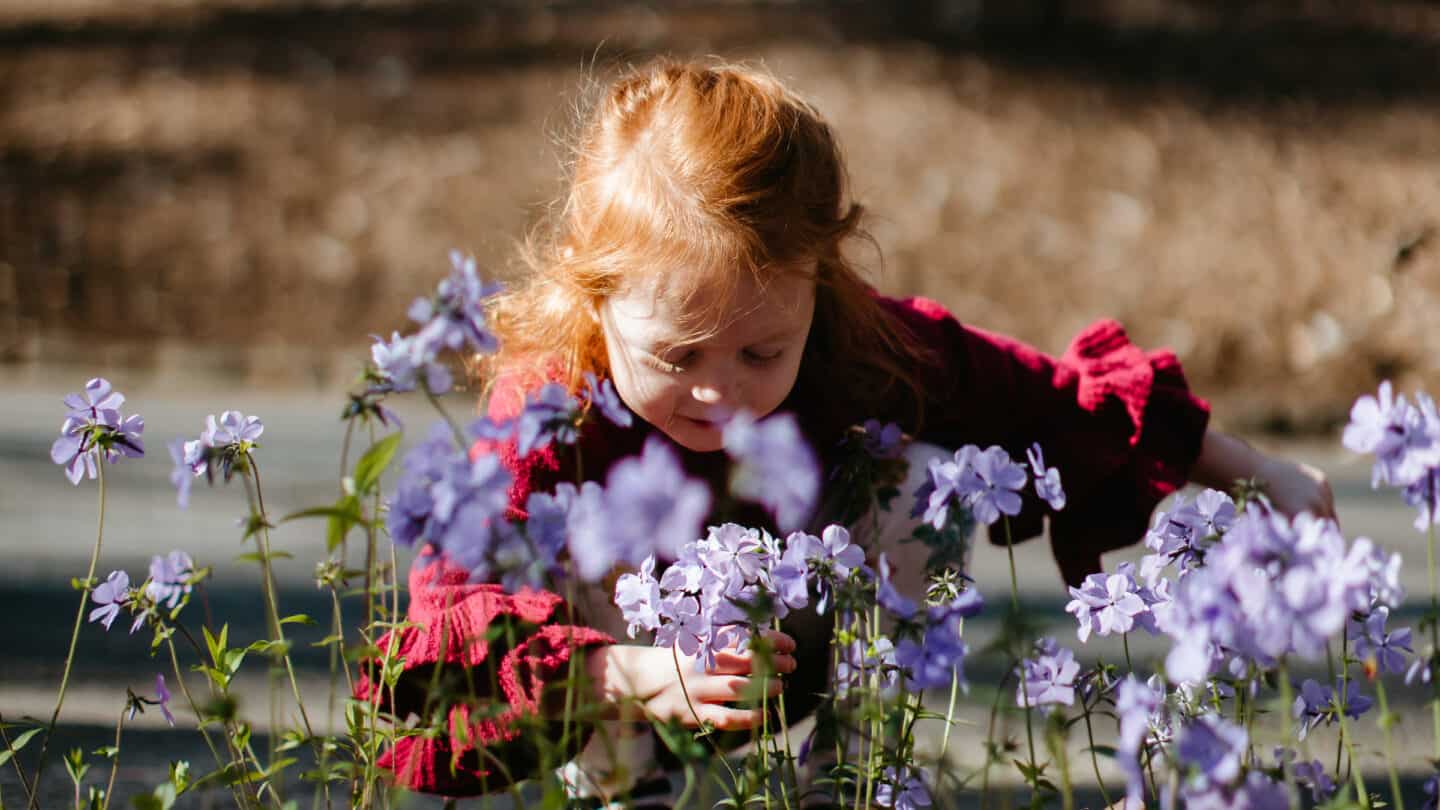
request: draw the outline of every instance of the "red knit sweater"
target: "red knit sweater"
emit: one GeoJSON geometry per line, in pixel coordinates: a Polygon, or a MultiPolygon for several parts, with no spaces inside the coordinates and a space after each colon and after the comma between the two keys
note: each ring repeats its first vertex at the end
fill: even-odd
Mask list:
{"type": "MultiPolygon", "coordinates": [[[[898,422],[921,441],[948,447],[998,444],[1019,459],[1032,442],[1040,442],[1048,462],[1065,476],[1067,509],[1049,515],[1052,550],[1064,579],[1072,584],[1100,568],[1100,554],[1139,541],[1157,502],[1183,484],[1199,452],[1209,415],[1208,405],[1189,391],[1178,361],[1171,351],[1144,352],[1130,343],[1119,323],[1102,320],[1081,331],[1059,361],[1015,340],[961,325],[933,300],[879,298],[884,307],[934,353],[935,362],[915,371],[926,395],[923,423],[916,429],[899,395],[873,412],[860,412],[825,375],[803,365],[795,388],[778,410],[793,412],[827,468],[846,429],[869,418],[898,422]]],[[[519,779],[529,758],[516,748],[517,720],[535,715],[545,682],[564,677],[571,648],[613,641],[593,628],[563,624],[562,598],[550,593],[504,594],[497,584],[468,584],[465,573],[428,553],[416,562],[410,578],[409,627],[397,639],[407,670],[428,673],[438,661],[476,666],[499,655],[498,681],[507,709],[476,720],[460,705],[449,711],[447,728],[470,728],[466,736],[403,738],[382,761],[410,789],[453,795],[472,795],[508,784],[490,763],[498,759],[519,779]],[[484,640],[491,621],[504,614],[537,626],[532,633],[508,650],[491,650],[484,640]]],[[[586,479],[601,480],[615,461],[639,453],[647,437],[660,431],[640,420],[628,430],[595,419],[587,423],[575,450],[552,445],[521,459],[513,443],[479,450],[498,453],[515,477],[510,499],[513,516],[522,517],[527,495],[575,479],[574,454],[578,449],[586,479]]],[[[688,473],[722,491],[729,471],[724,453],[698,453],[675,446],[688,473]]],[[[492,394],[488,409],[495,420],[511,418],[522,409],[527,389],[515,379],[501,378],[492,394]]],[[[1031,492],[1010,527],[1017,541],[1040,535],[1047,507],[1031,492]]],[[[425,692],[418,686],[402,688],[392,708],[401,718],[422,708],[425,692]]],[[[356,697],[384,699],[363,677],[356,697]]],[[[756,526],[768,523],[759,511],[743,516],[756,526]]]]}

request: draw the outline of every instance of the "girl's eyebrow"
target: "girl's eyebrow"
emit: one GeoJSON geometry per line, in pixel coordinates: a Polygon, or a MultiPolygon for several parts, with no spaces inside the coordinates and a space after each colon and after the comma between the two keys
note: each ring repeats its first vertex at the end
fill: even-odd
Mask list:
{"type": "MultiPolygon", "coordinates": [[[[653,352],[664,352],[703,344],[706,339],[690,340],[682,338],[672,340],[657,338],[650,342],[653,352]]],[[[750,346],[767,344],[789,339],[795,336],[800,330],[792,326],[785,326],[780,329],[770,333],[757,340],[749,341],[744,345],[750,346]]]]}

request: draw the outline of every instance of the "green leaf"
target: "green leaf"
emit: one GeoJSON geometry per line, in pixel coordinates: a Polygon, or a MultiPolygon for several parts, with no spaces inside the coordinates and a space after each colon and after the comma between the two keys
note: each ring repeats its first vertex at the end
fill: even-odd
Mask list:
{"type": "Polygon", "coordinates": [[[119,747],[112,745],[106,745],[92,751],[92,754],[108,758],[112,758],[119,753],[119,747]]]}
{"type": "Polygon", "coordinates": [[[357,462],[354,475],[356,493],[363,494],[368,492],[378,483],[381,476],[394,458],[403,435],[395,433],[373,444],[357,462]]]}
{"type": "MultiPolygon", "coordinates": [[[[251,552],[239,555],[235,559],[236,562],[260,562],[264,555],[260,552],[251,552]]],[[[282,550],[272,550],[269,554],[269,559],[291,559],[294,557],[293,553],[282,550]]]]}
{"type": "Polygon", "coordinates": [[[11,743],[8,749],[0,752],[0,767],[8,762],[16,752],[20,751],[31,739],[44,729],[37,727],[24,732],[16,737],[11,743]]]}
{"type": "Polygon", "coordinates": [[[306,614],[294,614],[280,619],[280,625],[292,624],[315,625],[318,623],[306,614]]]}
{"type": "Polygon", "coordinates": [[[1086,749],[1087,752],[1092,751],[1098,755],[1113,759],[1117,757],[1117,749],[1112,746],[1099,745],[1089,749],[1086,749]]]}

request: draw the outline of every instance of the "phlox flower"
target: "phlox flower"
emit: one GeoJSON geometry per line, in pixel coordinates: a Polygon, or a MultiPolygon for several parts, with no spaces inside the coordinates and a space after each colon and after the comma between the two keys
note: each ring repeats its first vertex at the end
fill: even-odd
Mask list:
{"type": "MultiPolygon", "coordinates": [[[[876,676],[880,690],[886,693],[894,688],[899,670],[897,648],[889,638],[880,635],[870,643],[857,639],[842,650],[835,672],[834,681],[836,696],[843,698],[849,694],[850,689],[866,685],[872,673],[876,676]]],[[[910,651],[916,655],[923,655],[923,652],[910,651]]],[[[944,683],[949,684],[948,672],[944,683]]]]}
{"type": "Polygon", "coordinates": [[[68,411],[57,439],[51,445],[51,460],[64,468],[67,478],[76,486],[85,477],[93,479],[99,475],[98,465],[102,457],[113,464],[123,457],[138,458],[144,455],[143,439],[144,421],[140,415],[122,416],[117,409],[124,401],[123,395],[113,391],[109,382],[102,378],[94,378],[87,382],[83,394],[71,393],[63,399],[68,411]]]}
{"type": "Polygon", "coordinates": [[[892,766],[885,768],[881,779],[875,789],[875,802],[877,806],[901,810],[916,810],[930,807],[932,803],[930,792],[922,777],[921,772],[911,767],[897,768],[892,766]]]}
{"type": "Polygon", "coordinates": [[[586,380],[586,399],[607,419],[619,427],[628,428],[633,424],[633,415],[623,403],[610,379],[598,380],[595,374],[587,371],[584,376],[586,380]]]}
{"type": "Polygon", "coordinates": [[[1182,768],[1193,768],[1197,778],[1191,784],[1231,784],[1239,777],[1241,764],[1249,742],[1246,730],[1216,715],[1206,713],[1180,729],[1175,754],[1182,768]]]}
{"type": "Polygon", "coordinates": [[[1421,810],[1437,810],[1437,806],[1440,806],[1440,773],[1429,776],[1425,781],[1423,787],[1425,798],[1422,803],[1421,810]]]}
{"type": "Polygon", "coordinates": [[[1434,403],[1424,394],[1417,395],[1417,406],[1409,405],[1403,396],[1394,397],[1389,380],[1381,383],[1377,397],[1361,396],[1351,409],[1351,421],[1344,430],[1341,443],[1354,452],[1374,455],[1376,460],[1372,470],[1372,488],[1382,484],[1404,487],[1416,481],[1428,469],[1440,465],[1440,420],[1436,416],[1434,403]]]}
{"type": "Polygon", "coordinates": [[[570,395],[564,386],[558,383],[547,383],[532,397],[527,400],[523,410],[517,419],[516,435],[518,453],[524,457],[536,450],[542,449],[554,441],[564,444],[573,444],[578,436],[580,402],[570,395]]]}
{"type": "Polygon", "coordinates": [[[895,649],[895,663],[905,672],[907,686],[914,690],[949,687],[953,681],[965,686],[964,663],[969,650],[968,646],[959,636],[955,626],[948,623],[927,625],[921,642],[908,638],[902,639],[895,649]]]}
{"type": "Polygon", "coordinates": [[[1345,716],[1356,719],[1373,706],[1373,701],[1359,692],[1358,686],[1354,680],[1346,681],[1337,677],[1335,690],[1321,685],[1312,679],[1306,679],[1301,685],[1299,692],[1292,705],[1292,716],[1299,721],[1296,738],[1303,740],[1314,727],[1322,723],[1326,725],[1337,722],[1342,710],[1345,716]],[[1335,702],[1337,693],[1344,696],[1343,707],[1335,702]]]}
{"type": "Polygon", "coordinates": [[[1021,683],[1016,692],[1016,705],[1025,707],[1062,704],[1068,706],[1073,705],[1076,679],[1079,673],[1079,664],[1075,661],[1073,651],[1058,645],[1053,638],[1046,637],[1035,643],[1035,656],[1022,660],[1020,673],[1021,683]]]}
{"type": "Polygon", "coordinates": [[[372,364],[376,373],[383,381],[378,390],[398,392],[413,391],[420,387],[431,394],[442,394],[448,392],[453,384],[453,378],[448,368],[442,363],[437,361],[433,352],[426,353],[424,345],[414,337],[401,336],[398,332],[393,332],[389,342],[378,336],[372,336],[375,342],[371,346],[372,364]]]}
{"type": "Polygon", "coordinates": [[[1018,491],[1026,484],[1026,475],[1023,468],[1014,462],[1004,450],[997,446],[992,446],[972,457],[972,478],[964,485],[969,491],[969,507],[976,520],[987,525],[995,523],[1002,514],[1013,516],[1019,514],[1022,504],[1018,491]]]}
{"type": "Polygon", "coordinates": [[[1035,442],[1027,452],[1027,459],[1030,464],[1037,495],[1048,503],[1053,510],[1062,510],[1066,503],[1066,496],[1062,487],[1058,469],[1045,467],[1043,452],[1039,444],[1035,442]]]}
{"type": "Polygon", "coordinates": [[[1390,632],[1384,630],[1390,612],[1388,607],[1378,607],[1361,623],[1351,622],[1350,634],[1354,641],[1356,655],[1362,659],[1373,657],[1382,673],[1402,673],[1406,668],[1406,654],[1413,654],[1411,629],[1407,627],[1390,632]]]}
{"type": "Polygon", "coordinates": [[[637,573],[628,573],[620,576],[616,582],[614,600],[628,624],[627,632],[632,639],[638,630],[654,631],[660,628],[661,620],[661,592],[659,583],[654,576],[655,558],[653,554],[646,557],[637,573]]]}
{"type": "Polygon", "coordinates": [[[918,608],[914,600],[899,593],[894,587],[891,581],[892,570],[885,552],[881,552],[877,563],[876,592],[876,601],[892,614],[902,619],[911,619],[916,615],[918,608]]]}
{"type": "Polygon", "coordinates": [[[175,724],[175,718],[169,706],[172,695],[167,687],[163,673],[157,673],[156,684],[156,702],[169,725],[173,727],[175,724]]]}
{"type": "Polygon", "coordinates": [[[1180,793],[1181,805],[1189,810],[1289,810],[1290,805],[1288,793],[1284,785],[1273,780],[1262,771],[1251,770],[1240,784],[1232,786],[1216,782],[1188,783],[1182,787],[1180,793]]]}
{"type": "Polygon", "coordinates": [[[1300,785],[1309,789],[1313,799],[1317,804],[1325,802],[1335,793],[1337,786],[1326,770],[1323,764],[1318,760],[1312,760],[1307,762],[1300,762],[1295,764],[1292,769],[1295,780],[1300,785]]]}
{"type": "Polygon", "coordinates": [[[153,557],[149,567],[149,582],[146,586],[146,595],[158,605],[162,604],[171,609],[176,607],[181,597],[191,592],[192,587],[188,581],[194,572],[194,565],[190,556],[182,550],[174,550],[164,557],[157,555],[153,557]]]}
{"type": "Polygon", "coordinates": [[[450,257],[452,268],[448,277],[440,282],[433,297],[415,299],[408,311],[409,318],[421,326],[413,336],[416,345],[415,354],[422,357],[433,357],[442,349],[458,351],[467,346],[476,352],[489,355],[498,349],[498,340],[486,329],[485,300],[500,290],[499,285],[487,285],[479,277],[474,259],[452,250],[450,257]]]}
{"type": "Polygon", "coordinates": [[[1143,801],[1143,771],[1140,764],[1140,755],[1150,744],[1154,729],[1158,726],[1168,727],[1168,720],[1165,715],[1163,683],[1154,678],[1149,682],[1141,682],[1132,673],[1119,683],[1116,694],[1116,712],[1119,724],[1119,735],[1117,743],[1118,761],[1125,773],[1127,784],[1127,806],[1143,801]]]}
{"type": "Polygon", "coordinates": [[[882,426],[877,419],[867,419],[862,426],[862,446],[869,455],[877,459],[897,459],[903,451],[903,433],[899,425],[893,422],[886,423],[882,426]]]}
{"type": "Polygon", "coordinates": [[[1088,575],[1080,588],[1070,587],[1072,598],[1064,610],[1075,615],[1078,622],[1077,636],[1082,643],[1086,643],[1092,632],[1102,636],[1127,633],[1136,625],[1136,617],[1147,612],[1147,604],[1141,596],[1138,583],[1127,573],[1118,573],[1106,576],[1102,573],[1088,575]]]}
{"type": "Polygon", "coordinates": [[[103,627],[108,631],[121,608],[130,602],[130,582],[128,574],[121,570],[111,571],[104,583],[95,587],[91,594],[91,600],[99,606],[91,611],[88,618],[90,622],[100,621],[103,627]]]}
{"type": "Polygon", "coordinates": [[[819,497],[821,477],[818,459],[805,439],[793,414],[783,413],[758,421],[750,414],[742,412],[734,415],[723,428],[724,449],[737,463],[731,482],[732,492],[739,497],[760,503],[772,512],[780,529],[788,532],[802,527],[815,508],[819,497]]]}
{"type": "Polygon", "coordinates": [[[635,565],[652,553],[674,559],[687,538],[695,538],[710,507],[710,492],[704,484],[687,478],[676,454],[663,440],[653,437],[647,440],[640,456],[621,460],[610,468],[603,490],[590,482],[582,488],[570,512],[568,546],[578,574],[585,581],[598,581],[617,563],[635,565]]]}

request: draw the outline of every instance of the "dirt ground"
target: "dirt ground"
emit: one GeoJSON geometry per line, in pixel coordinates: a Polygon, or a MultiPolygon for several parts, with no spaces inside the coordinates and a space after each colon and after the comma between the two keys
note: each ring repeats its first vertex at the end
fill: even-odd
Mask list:
{"type": "Polygon", "coordinates": [[[450,247],[470,251],[497,276],[508,277],[514,243],[556,194],[563,142],[583,86],[659,51],[759,60],[813,99],[839,130],[878,250],[857,246],[884,291],[935,296],[965,321],[1017,335],[1054,352],[1094,317],[1118,317],[1142,345],[1172,347],[1225,423],[1245,429],[1332,430],[1356,395],[1391,377],[1404,389],[1440,384],[1440,327],[1433,322],[1440,288],[1440,7],[1413,3],[1045,2],[922,2],[896,12],[877,2],[615,4],[418,2],[342,3],[283,0],[7,0],[0,9],[0,373],[56,363],[180,376],[203,366],[268,388],[342,385],[365,355],[366,335],[399,327],[406,304],[444,272],[450,247]]]}

